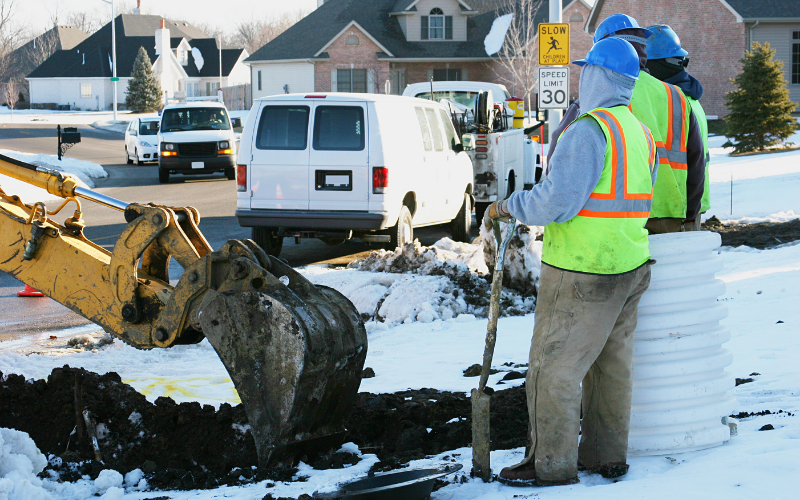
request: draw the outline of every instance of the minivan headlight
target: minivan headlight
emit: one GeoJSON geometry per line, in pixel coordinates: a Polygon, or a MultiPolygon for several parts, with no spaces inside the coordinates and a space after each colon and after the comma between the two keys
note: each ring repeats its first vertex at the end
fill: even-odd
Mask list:
{"type": "Polygon", "coordinates": [[[174,151],[175,149],[175,145],[171,143],[164,143],[162,149],[169,151],[174,151]]]}

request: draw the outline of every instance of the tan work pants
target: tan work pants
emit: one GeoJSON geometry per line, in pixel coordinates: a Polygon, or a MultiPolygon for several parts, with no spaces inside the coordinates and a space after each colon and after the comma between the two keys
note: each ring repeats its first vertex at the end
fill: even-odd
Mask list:
{"type": "Polygon", "coordinates": [[[636,328],[638,303],[650,282],[650,265],[646,264],[631,272],[617,275],[596,275],[565,271],[543,264],[535,317],[535,324],[526,383],[532,447],[522,465],[534,461],[537,478],[547,481],[563,481],[577,478],[577,461],[590,468],[610,464],[626,463],[631,404],[633,332],[636,328]],[[580,448],[575,445],[582,428],[580,448]],[[584,415],[581,426],[580,415],[582,402],[584,415]]]}

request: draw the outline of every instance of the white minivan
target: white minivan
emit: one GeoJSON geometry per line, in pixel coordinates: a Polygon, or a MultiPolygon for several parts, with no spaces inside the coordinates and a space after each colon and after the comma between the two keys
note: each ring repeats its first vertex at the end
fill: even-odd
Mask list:
{"type": "Polygon", "coordinates": [[[421,99],[374,94],[316,93],[269,96],[256,101],[248,116],[241,138],[237,169],[237,217],[240,225],[252,228],[253,239],[272,255],[279,255],[284,237],[315,237],[331,243],[357,238],[369,242],[380,242],[393,249],[413,240],[413,228],[450,222],[454,239],[467,242],[471,224],[473,176],[471,161],[463,149],[446,108],[441,104],[421,99]]]}

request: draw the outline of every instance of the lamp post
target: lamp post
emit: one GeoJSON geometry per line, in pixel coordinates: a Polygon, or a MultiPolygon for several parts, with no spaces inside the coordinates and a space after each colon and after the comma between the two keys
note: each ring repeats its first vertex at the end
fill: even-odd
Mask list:
{"type": "Polygon", "coordinates": [[[103,2],[111,5],[112,13],[112,18],[111,22],[112,30],[112,78],[111,80],[113,84],[113,115],[115,122],[117,119],[117,85],[118,79],[117,75],[116,52],[115,20],[115,15],[114,0],[102,0],[103,2]]]}

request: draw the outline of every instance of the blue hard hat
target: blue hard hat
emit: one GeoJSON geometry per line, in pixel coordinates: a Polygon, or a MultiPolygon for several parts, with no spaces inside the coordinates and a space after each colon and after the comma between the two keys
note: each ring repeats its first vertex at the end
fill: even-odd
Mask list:
{"type": "Polygon", "coordinates": [[[647,28],[654,34],[647,39],[647,44],[646,49],[648,59],[652,60],[657,59],[663,59],[673,57],[684,57],[688,55],[687,51],[682,49],[680,39],[670,26],[666,25],[654,25],[647,28]]]}
{"type": "Polygon", "coordinates": [[[575,64],[581,66],[588,64],[598,65],[638,81],[638,75],[640,71],[639,58],[632,44],[624,40],[616,38],[608,38],[599,41],[592,48],[584,59],[572,62],[575,64]]]}
{"type": "Polygon", "coordinates": [[[644,33],[644,37],[648,38],[652,33],[647,29],[640,27],[636,20],[632,17],[624,14],[613,14],[601,22],[597,27],[595,32],[593,41],[595,43],[623,29],[642,29],[644,33]]]}

